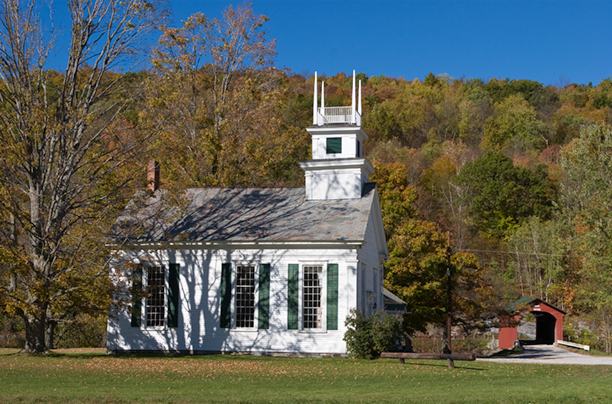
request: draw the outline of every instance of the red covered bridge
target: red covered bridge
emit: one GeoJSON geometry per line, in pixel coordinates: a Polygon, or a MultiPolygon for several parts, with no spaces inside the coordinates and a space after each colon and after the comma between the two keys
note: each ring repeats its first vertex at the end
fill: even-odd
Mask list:
{"type": "Polygon", "coordinates": [[[552,344],[556,345],[558,340],[563,340],[563,319],[566,313],[542,300],[537,298],[524,298],[515,302],[514,306],[516,314],[500,318],[499,344],[499,348],[504,349],[509,349],[513,347],[516,340],[518,340],[518,324],[521,316],[529,312],[534,314],[536,321],[536,339],[528,342],[535,344],[552,344]]]}

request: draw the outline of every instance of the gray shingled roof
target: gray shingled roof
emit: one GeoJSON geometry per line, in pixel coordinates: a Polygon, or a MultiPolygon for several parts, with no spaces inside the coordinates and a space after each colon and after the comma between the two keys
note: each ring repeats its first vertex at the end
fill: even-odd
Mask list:
{"type": "Polygon", "coordinates": [[[163,197],[145,199],[144,206],[137,208],[133,202],[115,224],[116,238],[134,242],[179,241],[187,242],[216,241],[363,241],[376,188],[374,183],[368,183],[364,188],[363,197],[359,199],[306,201],[304,188],[193,188],[186,191],[184,208],[171,207],[162,201],[163,197]],[[127,228],[133,233],[128,236],[127,228]],[[132,232],[135,227],[140,231],[132,232]]]}

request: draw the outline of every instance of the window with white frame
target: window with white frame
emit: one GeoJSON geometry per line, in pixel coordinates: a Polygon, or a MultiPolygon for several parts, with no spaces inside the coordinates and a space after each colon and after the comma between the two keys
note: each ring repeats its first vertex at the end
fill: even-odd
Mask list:
{"type": "Polygon", "coordinates": [[[171,263],[167,267],[158,265],[145,265],[139,264],[134,266],[132,272],[132,312],[131,327],[137,327],[143,326],[148,328],[179,327],[180,299],[179,287],[180,283],[179,264],[171,263]]]}
{"type": "Polygon", "coordinates": [[[305,264],[288,264],[287,313],[287,329],[294,330],[325,332],[331,330],[338,330],[338,272],[338,264],[334,263],[322,264],[309,263],[305,264]]]}
{"type": "Polygon", "coordinates": [[[223,263],[221,270],[220,301],[220,327],[228,329],[269,329],[269,311],[270,273],[271,267],[269,263],[257,264],[241,264],[223,263]]]}
{"type": "Polygon", "coordinates": [[[147,296],[145,299],[145,311],[146,327],[163,327],[165,324],[165,294],[165,271],[164,267],[156,266],[146,267],[146,275],[145,280],[146,284],[147,296]]]}
{"type": "Polygon", "coordinates": [[[237,265],[236,268],[236,328],[253,328],[255,324],[255,303],[256,299],[255,294],[255,267],[251,265],[237,265]]]}
{"type": "Polygon", "coordinates": [[[323,266],[304,266],[303,273],[302,319],[304,329],[321,329],[323,326],[323,306],[322,302],[323,284],[323,266]]]}

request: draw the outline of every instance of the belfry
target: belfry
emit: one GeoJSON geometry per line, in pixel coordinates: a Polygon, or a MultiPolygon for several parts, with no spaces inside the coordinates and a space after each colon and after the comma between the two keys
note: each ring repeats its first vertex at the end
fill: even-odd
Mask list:
{"type": "Polygon", "coordinates": [[[300,163],[301,168],[305,171],[306,181],[306,200],[358,199],[362,197],[364,186],[369,180],[369,175],[373,174],[373,168],[363,157],[363,143],[368,137],[361,127],[362,113],[361,88],[361,81],[359,81],[358,96],[356,92],[356,84],[355,71],[353,71],[352,100],[351,106],[333,107],[325,107],[324,82],[321,83],[321,106],[318,108],[318,77],[315,71],[313,114],[313,126],[306,128],[312,139],[312,160],[300,163]]]}

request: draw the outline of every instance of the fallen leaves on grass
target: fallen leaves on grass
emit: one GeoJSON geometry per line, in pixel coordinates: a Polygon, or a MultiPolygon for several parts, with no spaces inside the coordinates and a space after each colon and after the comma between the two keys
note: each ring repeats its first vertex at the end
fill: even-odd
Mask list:
{"type": "Polygon", "coordinates": [[[190,377],[212,378],[233,375],[247,374],[251,376],[258,376],[267,377],[281,375],[294,374],[305,369],[293,366],[283,365],[255,360],[226,360],[195,358],[164,358],[158,357],[154,358],[114,357],[96,357],[92,358],[58,358],[54,360],[36,361],[17,361],[6,364],[13,369],[26,367],[32,370],[39,367],[53,374],[53,370],[60,371],[73,371],[79,373],[86,372],[111,374],[117,377],[137,378],[149,375],[153,377],[171,378],[190,377]]]}

